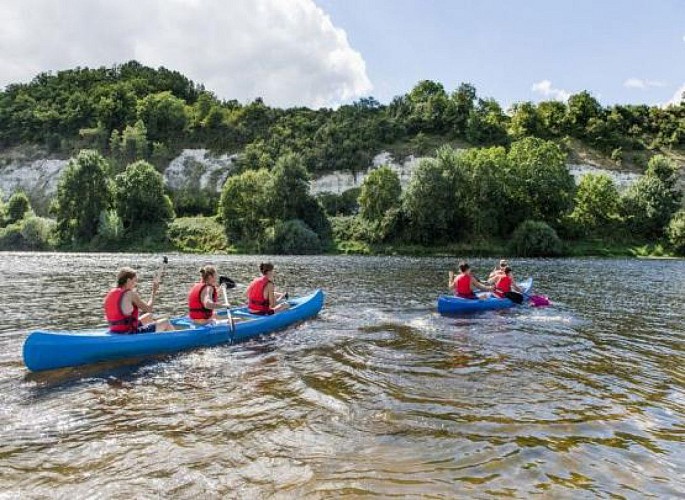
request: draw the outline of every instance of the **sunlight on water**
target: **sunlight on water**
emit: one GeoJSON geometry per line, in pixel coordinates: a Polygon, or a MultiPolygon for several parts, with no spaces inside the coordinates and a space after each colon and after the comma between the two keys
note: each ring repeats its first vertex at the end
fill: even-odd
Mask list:
{"type": "MultiPolygon", "coordinates": [[[[444,288],[451,260],[434,258],[276,257],[277,283],[295,296],[321,286],[327,293],[327,304],[318,318],[247,344],[202,349],[175,355],[31,374],[22,366],[21,347],[28,330],[39,328],[70,329],[103,324],[100,304],[118,266],[129,265],[140,270],[143,296],[161,259],[154,255],[7,254],[0,261],[4,298],[0,305],[0,430],[0,497],[132,497],[308,497],[351,496],[489,497],[493,496],[586,498],[600,496],[673,498],[685,496],[682,478],[685,471],[685,326],[685,261],[593,260],[514,260],[517,277],[534,276],[537,292],[551,296],[551,308],[520,308],[459,317],[441,317],[435,310],[435,299],[444,288]]],[[[159,301],[161,315],[180,315],[199,266],[210,261],[242,285],[253,277],[260,259],[253,256],[171,256],[159,301]]],[[[483,275],[494,262],[473,260],[476,270],[483,275]]],[[[241,302],[244,285],[231,295],[235,303],[241,302]]]]}

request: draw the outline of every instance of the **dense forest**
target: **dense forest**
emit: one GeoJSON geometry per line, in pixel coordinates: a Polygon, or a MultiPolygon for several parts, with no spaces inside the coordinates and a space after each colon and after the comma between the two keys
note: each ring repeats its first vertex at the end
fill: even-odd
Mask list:
{"type": "Polygon", "coordinates": [[[4,227],[0,247],[41,246],[121,248],[145,235],[174,240],[182,249],[267,251],[301,253],[372,247],[376,245],[418,244],[427,247],[461,242],[508,241],[515,253],[563,254],[563,242],[592,239],[638,242],[661,242],[678,252],[679,230],[685,223],[677,187],[678,165],[661,154],[685,149],[685,103],[663,107],[640,105],[602,106],[588,91],[572,95],[567,101],[521,102],[505,111],[495,100],[478,96],[476,89],[466,82],[450,93],[439,83],[425,80],[386,105],[370,97],[336,109],[272,108],[259,99],[247,104],[222,100],[176,71],[148,68],[134,61],[111,68],[82,68],[37,76],[31,83],[9,85],[0,95],[0,149],[8,149],[26,144],[41,144],[49,153],[74,157],[62,177],[51,211],[54,221],[26,215],[31,213],[18,192],[0,207],[4,227]],[[166,191],[159,173],[182,148],[201,147],[217,152],[239,153],[238,167],[220,193],[166,191]],[[308,175],[332,170],[365,171],[376,154],[386,149],[400,156],[408,151],[433,157],[422,162],[404,193],[395,174],[385,167],[372,172],[360,190],[315,198],[308,193],[308,175]],[[601,152],[616,163],[629,162],[647,174],[621,195],[607,176],[588,176],[576,187],[564,164],[574,141],[601,152]],[[207,216],[190,221],[176,216],[207,216]],[[453,150],[454,144],[472,147],[466,150],[453,150]],[[216,235],[209,244],[205,234],[216,235]]]}

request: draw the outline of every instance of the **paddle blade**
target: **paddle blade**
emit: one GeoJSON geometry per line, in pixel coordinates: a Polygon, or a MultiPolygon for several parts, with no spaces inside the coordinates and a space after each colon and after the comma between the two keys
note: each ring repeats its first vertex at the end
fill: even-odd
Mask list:
{"type": "Polygon", "coordinates": [[[168,264],[168,258],[167,256],[163,256],[163,264],[166,264],[164,265],[168,264]]]}
{"type": "Polygon", "coordinates": [[[219,282],[220,286],[225,286],[227,289],[231,289],[236,287],[236,283],[231,278],[224,276],[220,276],[219,278],[219,282]]]}
{"type": "Polygon", "coordinates": [[[543,307],[551,305],[551,303],[547,297],[543,295],[533,295],[529,297],[530,303],[535,307],[543,307]]]}

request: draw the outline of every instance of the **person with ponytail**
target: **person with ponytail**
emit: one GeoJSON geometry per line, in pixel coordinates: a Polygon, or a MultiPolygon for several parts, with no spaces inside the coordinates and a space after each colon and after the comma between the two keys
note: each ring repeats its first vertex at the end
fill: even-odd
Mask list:
{"type": "Polygon", "coordinates": [[[173,330],[174,328],[167,319],[154,320],[152,316],[154,302],[159,286],[159,282],[156,278],[153,282],[151,297],[147,303],[142,300],[135,289],[137,284],[137,274],[135,270],[123,266],[118,272],[116,286],[110,290],[105,298],[103,306],[106,320],[109,324],[111,333],[124,334],[150,333],[173,330]],[[139,315],[140,310],[145,314],[139,315]]]}
{"type": "Polygon", "coordinates": [[[262,276],[254,279],[248,287],[246,293],[248,300],[248,309],[251,314],[269,315],[283,311],[290,307],[287,302],[280,302],[287,294],[276,292],[273,281],[274,273],[274,265],[269,262],[259,264],[262,276]]]}
{"type": "Polygon", "coordinates": [[[205,324],[215,319],[215,310],[227,307],[226,305],[218,302],[217,279],[217,272],[215,267],[211,265],[205,265],[200,270],[200,281],[194,284],[188,294],[189,317],[197,324],[205,324]]]}

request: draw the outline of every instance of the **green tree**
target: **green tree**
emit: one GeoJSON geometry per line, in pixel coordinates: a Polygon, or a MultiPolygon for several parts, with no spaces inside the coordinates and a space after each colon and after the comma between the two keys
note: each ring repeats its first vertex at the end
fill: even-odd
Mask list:
{"type": "Polygon", "coordinates": [[[513,234],[510,242],[511,250],[515,255],[525,257],[546,257],[557,256],[562,253],[562,243],[554,229],[544,222],[531,220],[526,220],[517,227],[513,234]]]}
{"type": "Polygon", "coordinates": [[[545,101],[538,104],[538,113],[541,123],[541,137],[545,138],[552,137],[558,137],[562,135],[564,131],[566,113],[567,109],[566,104],[558,101],[545,101]]]}
{"type": "Polygon", "coordinates": [[[0,228],[4,227],[7,223],[6,219],[7,213],[7,207],[5,202],[4,201],[4,194],[1,189],[0,192],[0,228]]]}
{"type": "Polygon", "coordinates": [[[461,83],[457,90],[449,97],[453,105],[447,108],[446,115],[446,120],[452,127],[455,132],[458,136],[465,137],[466,133],[468,119],[475,106],[476,96],[477,98],[476,88],[472,85],[468,83],[461,83]]]}
{"type": "Polygon", "coordinates": [[[658,238],[662,236],[666,225],[679,207],[682,196],[676,185],[678,168],[676,164],[662,155],[656,155],[650,159],[645,175],[639,179],[626,190],[622,199],[622,210],[630,228],[634,234],[649,238],[658,238]]]}
{"type": "Polygon", "coordinates": [[[575,198],[575,206],[570,216],[572,221],[582,235],[589,236],[596,234],[607,234],[612,232],[619,218],[620,202],[620,196],[612,179],[607,174],[586,174],[582,178],[578,186],[575,198]]]}
{"type": "Polygon", "coordinates": [[[360,216],[370,221],[378,221],[382,220],[388,210],[398,207],[400,203],[401,189],[399,177],[389,166],[385,165],[377,169],[372,171],[363,181],[359,198],[360,212],[360,216]]]}
{"type": "Polygon", "coordinates": [[[279,157],[274,167],[268,189],[271,198],[270,203],[270,213],[274,219],[285,220],[300,219],[319,235],[322,241],[330,241],[331,233],[330,224],[321,205],[309,192],[309,175],[300,156],[292,153],[279,157]]]}
{"type": "Polygon", "coordinates": [[[508,140],[507,127],[507,117],[503,112],[499,104],[493,99],[478,99],[478,105],[471,112],[467,121],[466,132],[466,137],[469,142],[480,145],[502,145],[507,144],[508,140]]]}
{"type": "Polygon", "coordinates": [[[268,234],[267,251],[278,254],[295,255],[301,255],[316,254],[321,252],[322,248],[319,236],[305,223],[298,219],[283,221],[278,221],[273,229],[273,236],[268,234]]]}
{"type": "Polygon", "coordinates": [[[530,136],[535,136],[539,137],[544,135],[543,130],[543,124],[536,107],[532,102],[522,102],[513,105],[511,111],[511,120],[509,126],[509,132],[514,138],[519,139],[530,136]]]}
{"type": "Polygon", "coordinates": [[[147,136],[150,141],[168,142],[181,136],[187,123],[188,119],[184,101],[176,97],[168,91],[148,95],[138,102],[137,113],[138,119],[143,121],[147,129],[147,136]]]}
{"type": "Polygon", "coordinates": [[[269,218],[268,195],[268,186],[270,182],[270,174],[266,169],[259,170],[248,170],[240,174],[229,177],[225,183],[222,190],[219,205],[218,212],[230,242],[243,241],[256,241],[260,236],[263,229],[262,221],[269,218]]]}
{"type": "Polygon", "coordinates": [[[587,133],[587,128],[592,119],[599,119],[603,117],[604,113],[602,106],[589,92],[585,91],[570,96],[568,100],[568,108],[565,123],[565,128],[570,134],[580,138],[586,137],[587,133]]]}
{"type": "Polygon", "coordinates": [[[555,143],[537,138],[525,138],[512,144],[508,157],[510,168],[509,184],[512,188],[512,209],[517,211],[516,220],[533,219],[542,221],[555,225],[572,207],[575,190],[575,183],[566,165],[566,156],[555,143]]]}
{"type": "Polygon", "coordinates": [[[173,219],[174,215],[172,202],[165,193],[162,175],[149,163],[145,161],[138,161],[127,166],[124,172],[115,177],[115,198],[117,211],[125,228],[131,230],[150,224],[163,224],[173,219]]]}
{"type": "Polygon", "coordinates": [[[676,254],[685,256],[685,210],[681,210],[677,211],[671,219],[667,228],[667,234],[669,243],[676,254]]]}
{"type": "Polygon", "coordinates": [[[31,209],[29,200],[26,194],[22,191],[15,191],[10,198],[7,205],[7,222],[10,224],[20,221],[31,209]]]}
{"type": "Polygon", "coordinates": [[[464,228],[459,216],[462,210],[464,184],[462,175],[457,166],[457,156],[451,148],[444,148],[439,151],[436,159],[429,158],[422,160],[412,174],[409,184],[402,197],[402,208],[408,220],[408,235],[411,240],[424,244],[456,239],[464,228]]]}
{"type": "Polygon", "coordinates": [[[428,80],[423,80],[416,85],[407,95],[407,100],[409,104],[410,113],[407,119],[407,125],[410,133],[423,131],[440,133],[445,131],[445,113],[448,107],[448,97],[442,84],[428,80]]]}
{"type": "Polygon", "coordinates": [[[73,240],[82,241],[88,241],[96,235],[100,212],[107,209],[111,203],[111,190],[106,173],[108,169],[107,161],[98,153],[92,150],[82,150],[76,157],[71,159],[60,178],[57,191],[57,202],[56,206],[57,230],[61,241],[67,243],[73,240]]]}

